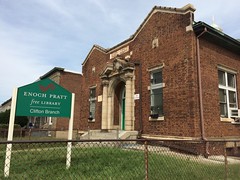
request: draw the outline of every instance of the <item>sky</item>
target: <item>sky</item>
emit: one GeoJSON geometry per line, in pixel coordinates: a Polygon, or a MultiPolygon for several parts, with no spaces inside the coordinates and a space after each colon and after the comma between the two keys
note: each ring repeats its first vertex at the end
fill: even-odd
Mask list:
{"type": "Polygon", "coordinates": [[[85,59],[94,44],[100,45],[101,47],[110,48],[129,38],[137,29],[154,6],[163,6],[180,8],[190,3],[196,8],[195,15],[195,21],[202,21],[211,25],[213,21],[221,27],[225,33],[236,39],[240,39],[240,29],[239,25],[240,17],[240,0],[140,0],[0,0],[0,105],[11,97],[13,88],[20,87],[33,82],[46,73],[55,67],[61,67],[73,71],[81,73],[82,67],[82,63],[85,59]]]}

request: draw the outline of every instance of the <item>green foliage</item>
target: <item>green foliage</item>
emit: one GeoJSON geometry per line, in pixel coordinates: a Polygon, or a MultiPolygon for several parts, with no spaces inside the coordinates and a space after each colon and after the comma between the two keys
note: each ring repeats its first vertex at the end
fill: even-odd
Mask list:
{"type": "MultiPolygon", "coordinates": [[[[6,110],[5,112],[0,113],[0,124],[9,124],[10,112],[10,110],[6,110]]],[[[21,126],[22,127],[26,126],[28,122],[28,118],[25,116],[16,116],[15,119],[15,124],[17,124],[21,126]]]]}
{"type": "Polygon", "coordinates": [[[25,116],[17,116],[15,120],[15,124],[18,124],[22,127],[26,126],[28,122],[28,118],[25,116]]]}
{"type": "MultiPolygon", "coordinates": [[[[0,129],[8,129],[9,125],[10,124],[0,124],[0,129]]],[[[14,124],[14,129],[20,129],[22,127],[18,124],[14,124]]]]}
{"type": "Polygon", "coordinates": [[[10,115],[10,110],[6,110],[5,112],[0,113],[0,124],[8,124],[10,115]]]}

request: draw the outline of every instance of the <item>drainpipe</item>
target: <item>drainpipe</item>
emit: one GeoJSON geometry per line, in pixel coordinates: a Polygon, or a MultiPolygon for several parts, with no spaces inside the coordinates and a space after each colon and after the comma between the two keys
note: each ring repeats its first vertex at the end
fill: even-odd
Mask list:
{"type": "Polygon", "coordinates": [[[138,137],[141,137],[143,129],[142,118],[142,80],[141,82],[142,78],[142,66],[141,62],[134,62],[134,66],[135,65],[139,67],[139,78],[138,78],[140,82],[139,87],[139,94],[140,98],[139,101],[140,99],[139,106],[139,126],[140,126],[139,128],[138,137]]]}
{"type": "Polygon", "coordinates": [[[207,32],[207,28],[204,28],[204,31],[196,37],[196,42],[197,40],[196,44],[197,56],[197,62],[198,78],[199,94],[199,98],[200,112],[200,116],[201,132],[201,139],[206,143],[205,150],[205,157],[208,157],[209,153],[209,142],[208,142],[206,137],[205,134],[204,120],[203,111],[203,103],[202,90],[201,73],[201,66],[200,68],[201,63],[200,56],[199,39],[203,34],[207,32]]]}

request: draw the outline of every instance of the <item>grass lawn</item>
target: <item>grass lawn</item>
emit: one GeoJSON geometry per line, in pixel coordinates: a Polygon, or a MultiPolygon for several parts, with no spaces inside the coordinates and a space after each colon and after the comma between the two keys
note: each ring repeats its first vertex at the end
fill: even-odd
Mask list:
{"type": "MultiPolygon", "coordinates": [[[[47,148],[41,147],[38,145],[35,149],[34,147],[28,148],[24,147],[24,150],[13,150],[11,162],[10,173],[9,179],[66,179],[145,179],[144,151],[128,150],[117,147],[74,147],[72,150],[72,160],[70,169],[66,170],[66,148],[64,143],[63,147],[47,148]]],[[[184,158],[181,156],[157,154],[158,153],[149,152],[148,166],[149,168],[149,179],[192,179],[224,179],[224,164],[220,163],[212,163],[200,162],[197,158],[193,160],[184,158]]],[[[229,179],[239,179],[239,176],[236,175],[240,173],[240,164],[229,165],[229,179]]],[[[5,151],[0,151],[0,179],[4,179],[3,175],[3,171],[5,155],[5,151]]]]}

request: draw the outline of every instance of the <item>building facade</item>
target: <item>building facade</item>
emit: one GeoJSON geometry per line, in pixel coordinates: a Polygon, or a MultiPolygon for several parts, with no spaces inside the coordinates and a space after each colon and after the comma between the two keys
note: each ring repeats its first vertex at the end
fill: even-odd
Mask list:
{"type": "Polygon", "coordinates": [[[141,136],[147,138],[158,138],[156,137],[195,139],[231,139],[240,138],[240,125],[238,121],[239,114],[240,88],[239,82],[240,60],[240,42],[224,33],[220,30],[203,22],[194,22],[194,7],[189,4],[181,8],[154,7],[134,34],[128,39],[111,48],[106,49],[97,45],[93,46],[82,65],[83,78],[81,84],[81,99],[79,129],[84,130],[88,128],[105,130],[110,129],[119,129],[127,131],[138,131],[141,136]]]}
{"type": "Polygon", "coordinates": [[[191,5],[186,5],[184,8],[178,8],[154,7],[141,25],[134,34],[130,38],[115,46],[109,49],[105,49],[99,46],[94,45],[83,63],[82,71],[83,73],[82,93],[81,117],[80,128],[85,129],[88,125],[93,129],[112,129],[117,128],[129,131],[136,130],[147,135],[155,135],[174,136],[198,138],[203,136],[208,137],[239,136],[240,125],[231,118],[231,109],[237,110],[239,105],[239,98],[237,95],[240,87],[238,83],[239,79],[238,75],[240,64],[240,43],[217,29],[202,22],[194,22],[194,14],[195,8],[191,5]]]}

